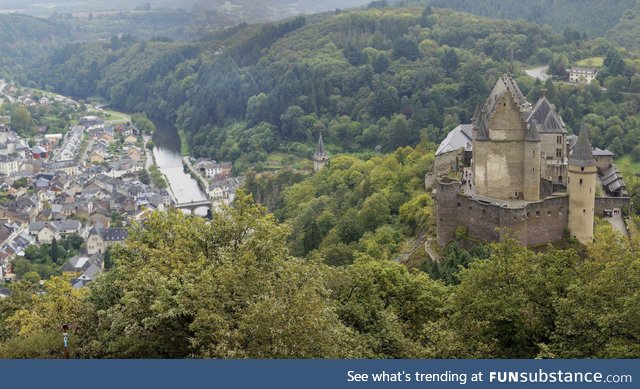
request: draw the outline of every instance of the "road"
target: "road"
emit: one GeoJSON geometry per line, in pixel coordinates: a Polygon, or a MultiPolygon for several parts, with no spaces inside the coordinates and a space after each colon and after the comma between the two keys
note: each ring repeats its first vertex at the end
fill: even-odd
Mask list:
{"type": "Polygon", "coordinates": [[[531,69],[529,69],[525,70],[526,74],[533,78],[537,78],[544,82],[545,81],[551,77],[545,72],[548,70],[548,66],[541,66],[531,69]]]}
{"type": "Polygon", "coordinates": [[[611,217],[605,217],[604,219],[610,223],[612,225],[613,229],[621,233],[621,234],[626,237],[630,237],[629,236],[622,214],[618,214],[611,217]]]}

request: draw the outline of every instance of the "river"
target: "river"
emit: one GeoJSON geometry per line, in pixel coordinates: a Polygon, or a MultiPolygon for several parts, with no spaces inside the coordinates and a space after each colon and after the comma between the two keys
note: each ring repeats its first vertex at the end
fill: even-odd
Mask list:
{"type": "Polygon", "coordinates": [[[176,127],[165,121],[154,119],[153,121],[156,127],[156,131],[152,139],[155,145],[153,152],[156,163],[161,171],[166,177],[176,199],[180,203],[185,203],[208,199],[197,183],[189,174],[184,172],[182,157],[180,153],[180,137],[176,127]]]}

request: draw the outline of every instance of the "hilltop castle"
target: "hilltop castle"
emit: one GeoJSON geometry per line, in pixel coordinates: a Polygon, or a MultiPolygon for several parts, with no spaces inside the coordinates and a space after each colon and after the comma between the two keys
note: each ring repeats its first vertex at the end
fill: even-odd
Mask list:
{"type": "Polygon", "coordinates": [[[584,128],[578,136],[568,136],[564,123],[544,94],[533,106],[528,102],[511,76],[505,75],[499,79],[483,105],[477,107],[471,125],[462,125],[451,131],[438,149],[433,172],[427,175],[427,186],[435,186],[437,235],[439,244],[444,245],[455,238],[456,229],[464,227],[469,237],[497,242],[510,230],[524,245],[535,246],[561,239],[566,231],[582,243],[593,241],[594,215],[619,215],[629,210],[630,201],[621,176],[613,164],[613,154],[606,150],[592,149],[587,132],[584,128]]]}

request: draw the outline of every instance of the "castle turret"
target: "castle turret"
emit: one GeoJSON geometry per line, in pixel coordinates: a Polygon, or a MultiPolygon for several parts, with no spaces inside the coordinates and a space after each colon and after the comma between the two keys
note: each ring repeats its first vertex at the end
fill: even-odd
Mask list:
{"type": "Polygon", "coordinates": [[[541,147],[541,139],[535,127],[527,124],[526,133],[524,143],[524,172],[523,195],[523,199],[526,201],[536,201],[540,200],[540,191],[541,147]]]}
{"type": "Polygon", "coordinates": [[[588,133],[586,129],[582,128],[572,154],[568,162],[568,189],[569,203],[568,226],[570,234],[579,241],[584,244],[589,243],[593,241],[596,177],[596,163],[593,157],[591,145],[588,137],[588,133]]]}
{"type": "Polygon", "coordinates": [[[318,172],[320,170],[326,165],[328,164],[329,160],[328,156],[326,154],[322,137],[320,133],[316,151],[313,159],[314,163],[314,172],[318,172]]]}

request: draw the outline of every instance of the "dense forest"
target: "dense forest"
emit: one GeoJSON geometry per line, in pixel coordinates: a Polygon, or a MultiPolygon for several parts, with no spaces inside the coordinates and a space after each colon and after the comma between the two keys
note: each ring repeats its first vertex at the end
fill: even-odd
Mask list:
{"type": "Polygon", "coordinates": [[[409,0],[404,3],[419,3],[441,8],[448,8],[487,17],[514,20],[520,19],[530,21],[541,25],[548,24],[558,31],[573,30],[583,33],[590,37],[602,36],[619,23],[624,15],[638,4],[637,0],[619,0],[610,2],[598,0],[532,0],[528,1],[506,0],[498,2],[490,0],[422,0],[415,1],[409,0]]]}
{"type": "Polygon", "coordinates": [[[632,54],[621,50],[604,39],[586,40],[578,33],[554,33],[551,29],[521,21],[497,21],[452,11],[427,8],[374,8],[303,17],[261,25],[241,25],[208,35],[204,40],[191,42],[143,41],[128,35],[98,43],[70,45],[57,50],[29,75],[44,87],[77,97],[101,96],[124,108],[175,123],[185,136],[192,155],[235,161],[239,171],[266,161],[274,151],[308,158],[319,133],[323,132],[332,152],[391,150],[423,140],[439,142],[450,129],[469,120],[476,104],[484,98],[499,75],[509,70],[512,50],[519,84],[531,100],[535,100],[544,86],[523,75],[523,68],[536,64],[549,64],[552,74],[561,74],[577,60],[596,56],[607,57],[599,79],[608,90],[605,94],[595,86],[577,88],[559,83],[545,85],[557,91],[552,97],[570,130],[578,128],[585,115],[592,113],[608,118],[616,115],[622,123],[609,137],[605,134],[611,125],[597,125],[603,135],[594,137],[598,146],[607,147],[618,137],[625,152],[630,152],[639,142],[629,132],[636,128],[640,61],[632,54]]]}
{"type": "Polygon", "coordinates": [[[0,356],[6,358],[54,358],[60,355],[60,323],[71,323],[69,349],[73,358],[491,358],[636,358],[640,355],[638,323],[640,279],[640,246],[636,239],[629,241],[614,233],[608,225],[598,225],[596,242],[580,254],[573,249],[549,249],[536,253],[511,240],[490,245],[486,260],[472,260],[468,268],[458,272],[455,283],[447,284],[396,262],[382,259],[386,244],[369,240],[369,253],[361,252],[351,263],[338,267],[327,266],[320,255],[316,260],[297,260],[286,247],[291,228],[268,215],[247,196],[241,195],[231,211],[215,215],[211,221],[174,212],[154,215],[143,228],[132,228],[127,244],[111,251],[114,268],[87,288],[76,291],[64,278],[53,278],[40,287],[37,283],[21,282],[14,285],[11,297],[0,300],[0,356]]]}

